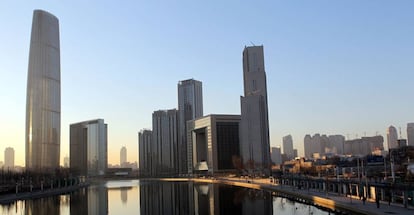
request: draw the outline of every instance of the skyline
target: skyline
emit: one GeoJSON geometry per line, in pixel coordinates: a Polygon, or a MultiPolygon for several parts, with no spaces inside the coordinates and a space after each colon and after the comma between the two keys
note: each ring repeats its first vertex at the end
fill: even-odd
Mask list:
{"type": "Polygon", "coordinates": [[[42,9],[54,14],[60,20],[62,101],[61,118],[61,164],[65,155],[69,155],[69,124],[90,119],[103,118],[108,125],[108,162],[114,164],[118,163],[120,146],[127,146],[129,162],[137,161],[138,147],[138,131],[144,128],[151,128],[151,114],[154,110],[177,108],[177,96],[176,85],[178,81],[193,78],[203,82],[204,115],[213,114],[240,114],[240,97],[243,93],[242,68],[242,51],[244,46],[263,45],[268,86],[270,147],[282,145],[282,137],[291,134],[295,148],[303,155],[303,139],[306,134],[322,133],[330,135],[339,134],[353,138],[364,135],[373,136],[377,132],[386,139],[386,129],[391,125],[402,129],[402,134],[406,139],[406,124],[414,121],[413,86],[414,28],[414,15],[410,10],[414,3],[407,1],[392,2],[378,1],[375,5],[359,1],[336,2],[319,1],[295,3],[276,2],[272,4],[254,3],[215,2],[209,5],[187,2],[182,4],[166,3],[159,7],[156,3],[137,3],[127,2],[120,7],[116,3],[104,2],[98,4],[78,2],[65,3],[49,1],[40,3],[15,1],[0,3],[6,10],[0,14],[0,18],[4,21],[4,32],[0,37],[1,44],[0,59],[0,90],[1,104],[0,151],[8,147],[15,148],[15,165],[24,165],[25,100],[31,25],[33,10],[42,9]]]}

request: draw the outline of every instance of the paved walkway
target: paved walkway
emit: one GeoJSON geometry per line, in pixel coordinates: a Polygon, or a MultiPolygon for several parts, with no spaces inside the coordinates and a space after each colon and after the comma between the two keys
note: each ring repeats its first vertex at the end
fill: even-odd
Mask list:
{"type": "Polygon", "coordinates": [[[380,202],[380,206],[378,209],[375,202],[371,201],[367,201],[363,205],[363,201],[358,198],[351,198],[333,193],[320,192],[316,190],[298,189],[291,186],[283,185],[272,184],[269,179],[257,179],[251,180],[250,179],[248,183],[246,179],[228,178],[220,178],[217,180],[224,181],[235,182],[248,184],[255,185],[259,185],[261,189],[265,189],[290,195],[294,195],[301,198],[307,198],[315,203],[324,207],[329,207],[331,205],[339,209],[351,210],[357,213],[362,214],[382,214],[380,215],[389,214],[401,214],[414,215],[414,207],[405,208],[399,204],[394,204],[388,205],[388,202],[380,202]]]}

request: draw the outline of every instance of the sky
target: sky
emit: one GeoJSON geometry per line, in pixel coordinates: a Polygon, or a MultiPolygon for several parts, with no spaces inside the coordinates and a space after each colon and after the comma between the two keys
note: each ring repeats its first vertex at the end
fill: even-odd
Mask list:
{"type": "Polygon", "coordinates": [[[121,146],[127,146],[128,161],[135,162],[138,158],[138,130],[152,127],[152,111],[177,108],[177,81],[193,78],[203,82],[204,114],[240,114],[240,97],[243,93],[242,54],[244,46],[263,45],[267,78],[270,134],[271,146],[282,146],[282,137],[291,133],[294,145],[303,156],[303,139],[306,134],[341,134],[350,139],[363,136],[383,135],[386,140],[386,128],[391,125],[401,129],[402,138],[406,138],[406,124],[414,120],[414,2],[409,0],[391,1],[362,1],[358,0],[338,1],[323,0],[271,1],[196,1],[192,0],[174,1],[80,1],[76,0],[66,1],[43,0],[39,1],[0,1],[0,130],[0,162],[4,159],[4,148],[11,147],[15,148],[16,165],[24,165],[25,145],[25,115],[28,60],[33,9],[44,9],[58,17],[60,26],[61,90],[61,161],[69,152],[69,124],[102,117],[108,125],[108,162],[118,165],[121,146]]]}

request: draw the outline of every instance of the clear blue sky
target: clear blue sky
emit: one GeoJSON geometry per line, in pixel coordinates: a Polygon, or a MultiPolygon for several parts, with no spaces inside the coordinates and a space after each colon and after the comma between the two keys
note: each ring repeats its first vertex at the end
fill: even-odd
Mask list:
{"type": "Polygon", "coordinates": [[[406,137],[406,123],[414,120],[414,1],[329,1],[158,1],[1,1],[0,67],[0,161],[7,146],[15,147],[17,165],[24,165],[24,146],[26,88],[29,46],[33,9],[42,9],[50,12],[60,19],[62,111],[61,136],[61,159],[69,153],[69,124],[96,118],[103,118],[109,125],[109,163],[119,163],[119,153],[122,146],[128,147],[128,161],[137,161],[137,132],[143,128],[151,128],[152,111],[177,107],[177,81],[192,78],[203,81],[204,113],[240,113],[240,96],[243,92],[242,79],[242,51],[245,45],[264,45],[268,90],[271,142],[272,146],[281,145],[282,137],[291,134],[299,154],[303,154],[303,139],[306,134],[322,133],[347,135],[351,138],[378,133],[384,135],[389,124],[403,129],[402,135],[406,137]]]}

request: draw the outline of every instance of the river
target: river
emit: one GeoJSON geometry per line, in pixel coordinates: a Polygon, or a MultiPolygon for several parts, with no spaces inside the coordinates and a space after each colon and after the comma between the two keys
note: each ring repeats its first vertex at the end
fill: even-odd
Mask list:
{"type": "Polygon", "coordinates": [[[88,214],[92,215],[111,214],[152,214],[156,215],[167,214],[175,215],[182,214],[197,214],[202,215],[207,214],[237,214],[272,215],[311,214],[315,215],[332,214],[332,212],[326,211],[316,207],[292,201],[288,199],[273,195],[269,191],[244,188],[226,185],[197,183],[189,182],[164,182],[129,180],[121,180],[119,181],[108,181],[92,185],[69,194],[29,200],[21,200],[5,205],[0,205],[0,214],[59,214],[64,215],[69,214],[73,215],[88,214]]]}

